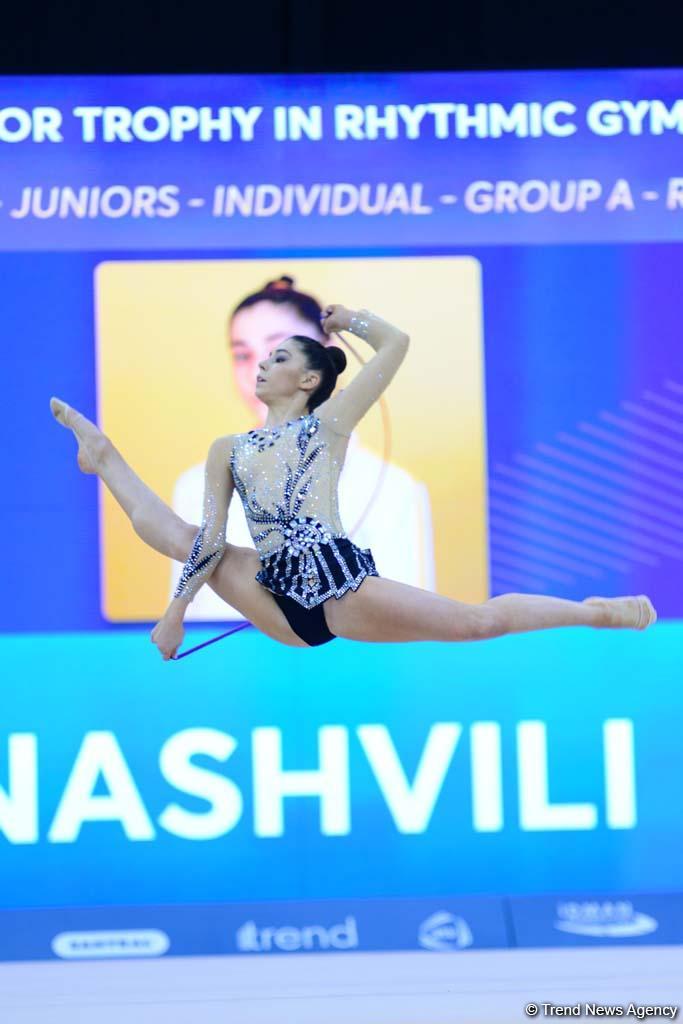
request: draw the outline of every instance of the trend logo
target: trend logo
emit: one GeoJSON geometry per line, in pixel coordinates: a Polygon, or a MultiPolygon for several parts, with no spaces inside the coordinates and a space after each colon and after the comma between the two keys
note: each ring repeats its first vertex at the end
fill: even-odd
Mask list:
{"type": "Polygon", "coordinates": [[[236,944],[239,951],[246,952],[267,952],[273,950],[278,950],[287,952],[318,949],[345,949],[358,948],[359,943],[356,919],[348,914],[344,922],[327,927],[317,924],[298,927],[289,925],[258,927],[253,920],[244,923],[236,932],[236,944]]]}
{"type": "Polygon", "coordinates": [[[573,934],[598,937],[621,938],[637,937],[651,933],[659,927],[656,919],[644,913],[636,911],[629,900],[618,901],[574,901],[558,903],[556,907],[557,917],[553,925],[557,930],[573,934]]]}
{"type": "Polygon", "coordinates": [[[422,922],[419,928],[418,939],[419,944],[426,949],[437,951],[449,951],[467,948],[474,941],[471,930],[465,919],[452,913],[442,910],[435,913],[422,922]]]}

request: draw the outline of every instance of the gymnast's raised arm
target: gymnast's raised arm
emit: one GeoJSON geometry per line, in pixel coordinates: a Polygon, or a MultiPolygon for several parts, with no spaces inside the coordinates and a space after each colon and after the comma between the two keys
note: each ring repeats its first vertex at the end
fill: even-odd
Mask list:
{"type": "Polygon", "coordinates": [[[409,343],[409,336],[398,328],[365,309],[355,312],[338,305],[326,307],[327,317],[321,322],[324,333],[347,329],[366,341],[377,352],[362,368],[348,385],[319,406],[316,412],[321,420],[328,423],[331,428],[340,434],[349,435],[355,426],[379,397],[391,381],[406,355],[409,343]]]}

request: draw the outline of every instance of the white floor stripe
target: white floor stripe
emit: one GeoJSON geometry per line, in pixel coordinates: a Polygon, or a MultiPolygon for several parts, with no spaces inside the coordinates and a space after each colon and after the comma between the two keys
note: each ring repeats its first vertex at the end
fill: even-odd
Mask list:
{"type": "Polygon", "coordinates": [[[163,1024],[271,1024],[444,1024],[467,1020],[477,1024],[507,1024],[530,1020],[523,1011],[528,1002],[572,1005],[589,1001],[607,1005],[683,1005],[683,946],[614,947],[495,951],[467,951],[459,953],[283,954],[264,959],[256,957],[164,958],[156,961],[52,962],[0,964],[0,1018],[4,1024],[163,1024]]]}

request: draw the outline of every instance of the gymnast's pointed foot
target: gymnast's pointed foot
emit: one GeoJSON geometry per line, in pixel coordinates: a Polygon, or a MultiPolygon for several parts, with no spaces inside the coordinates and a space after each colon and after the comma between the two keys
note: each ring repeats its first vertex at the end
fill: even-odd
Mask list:
{"type": "Polygon", "coordinates": [[[610,598],[598,597],[585,598],[584,603],[600,606],[604,613],[604,621],[598,625],[608,628],[628,628],[643,630],[655,622],[657,618],[657,613],[650,599],[645,595],[610,598]]]}
{"type": "Polygon", "coordinates": [[[66,402],[54,396],[50,400],[50,408],[53,415],[62,425],[70,428],[69,417],[69,413],[72,411],[70,406],[68,406],[66,402]]]}
{"type": "Polygon", "coordinates": [[[97,454],[101,447],[98,443],[98,436],[104,440],[104,437],[96,426],[62,400],[53,396],[50,400],[50,408],[53,415],[58,422],[74,432],[78,442],[77,462],[82,472],[92,474],[97,472],[96,466],[97,454]]]}

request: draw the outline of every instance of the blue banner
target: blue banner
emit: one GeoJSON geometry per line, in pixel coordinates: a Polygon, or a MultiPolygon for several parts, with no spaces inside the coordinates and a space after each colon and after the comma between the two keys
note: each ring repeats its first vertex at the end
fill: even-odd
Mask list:
{"type": "Polygon", "coordinates": [[[181,905],[41,908],[21,911],[0,910],[0,961],[136,959],[187,956],[245,955],[264,956],[283,954],[413,951],[462,953],[469,950],[565,946],[680,944],[683,940],[683,893],[624,895],[577,893],[562,896],[510,898],[447,896],[429,899],[365,899],[181,905]]]}
{"type": "MultiPolygon", "coordinates": [[[[577,628],[470,644],[361,645],[343,640],[309,652],[281,647],[250,628],[178,663],[162,663],[148,637],[139,631],[3,638],[3,662],[10,685],[5,698],[0,762],[1,902],[4,907],[405,896],[545,893],[566,890],[645,891],[682,889],[683,817],[670,787],[683,771],[679,738],[681,625],[670,623],[642,635],[577,628]],[[102,872],[101,851],[107,849],[107,871],[102,872]]],[[[191,641],[208,636],[192,630],[191,641]]]]}
{"type": "Polygon", "coordinates": [[[1,78],[0,148],[7,156],[0,163],[0,244],[3,249],[217,249],[328,246],[356,248],[369,233],[375,246],[653,241],[679,240],[683,232],[683,176],[678,157],[683,126],[683,70],[645,70],[512,72],[156,77],[152,76],[1,78]]]}
{"type": "Polygon", "coordinates": [[[503,948],[509,945],[503,900],[483,897],[445,897],[441,901],[409,899],[310,901],[179,906],[109,907],[39,909],[21,913],[0,910],[0,960],[27,959],[91,959],[137,957],[297,953],[332,953],[420,949],[441,952],[480,948],[503,948]]]}

